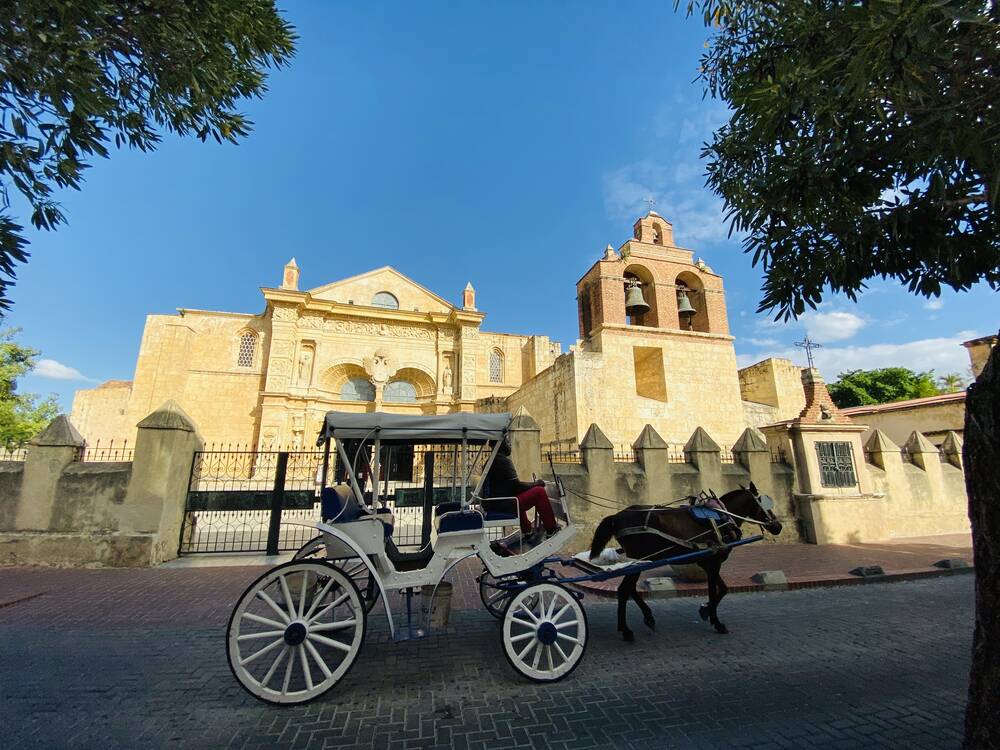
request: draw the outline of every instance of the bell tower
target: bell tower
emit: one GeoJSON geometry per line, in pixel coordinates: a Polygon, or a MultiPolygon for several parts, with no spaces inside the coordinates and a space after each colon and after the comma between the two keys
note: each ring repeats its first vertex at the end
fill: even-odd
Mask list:
{"type": "Polygon", "coordinates": [[[635,328],[651,334],[655,332],[729,334],[722,279],[700,259],[695,262],[693,252],[675,245],[672,224],[651,209],[634,223],[633,237],[616,251],[609,246],[602,256],[577,283],[578,316],[581,339],[587,344],[598,331],[635,328]]]}

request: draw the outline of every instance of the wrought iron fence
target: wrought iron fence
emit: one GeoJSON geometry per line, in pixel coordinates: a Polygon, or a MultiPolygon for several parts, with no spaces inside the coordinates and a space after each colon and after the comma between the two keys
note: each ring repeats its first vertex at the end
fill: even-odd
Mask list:
{"type": "Polygon", "coordinates": [[[623,463],[633,463],[637,461],[637,456],[636,452],[631,446],[622,444],[614,447],[613,458],[614,462],[623,463]]]}
{"type": "Polygon", "coordinates": [[[26,446],[19,444],[18,445],[6,446],[0,446],[0,461],[4,461],[23,462],[26,458],[27,451],[26,446]]]}
{"type": "Polygon", "coordinates": [[[94,445],[86,445],[79,452],[78,460],[82,462],[132,462],[134,457],[134,446],[130,447],[127,439],[117,441],[113,439],[102,444],[101,440],[96,441],[94,445]]]}
{"type": "MultiPolygon", "coordinates": [[[[321,520],[320,491],[323,451],[224,451],[196,452],[193,463],[180,546],[180,553],[207,552],[288,551],[297,549],[319,533],[312,526],[321,520]]],[[[433,505],[461,499],[463,484],[468,494],[477,485],[490,451],[471,449],[465,467],[458,446],[426,446],[384,448],[380,462],[379,503],[391,508],[396,522],[391,537],[398,548],[419,548],[428,544],[433,505]]],[[[328,485],[342,478],[336,453],[331,453],[328,485]]],[[[502,537],[502,529],[489,529],[491,538],[502,537]]],[[[359,482],[367,475],[362,467],[359,482]]]]}
{"type": "Polygon", "coordinates": [[[731,447],[729,446],[720,446],[720,459],[721,463],[735,463],[736,459],[731,447]]]}
{"type": "Polygon", "coordinates": [[[785,453],[784,449],[779,447],[775,449],[770,452],[770,457],[771,463],[787,463],[787,457],[785,453]]]}

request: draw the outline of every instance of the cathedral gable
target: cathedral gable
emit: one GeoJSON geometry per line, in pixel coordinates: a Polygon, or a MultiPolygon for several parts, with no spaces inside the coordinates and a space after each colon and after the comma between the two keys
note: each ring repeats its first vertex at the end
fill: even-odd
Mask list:
{"type": "Polygon", "coordinates": [[[447,301],[390,267],[385,267],[316,288],[308,292],[312,298],[340,303],[411,311],[449,313],[456,308],[447,301]]]}

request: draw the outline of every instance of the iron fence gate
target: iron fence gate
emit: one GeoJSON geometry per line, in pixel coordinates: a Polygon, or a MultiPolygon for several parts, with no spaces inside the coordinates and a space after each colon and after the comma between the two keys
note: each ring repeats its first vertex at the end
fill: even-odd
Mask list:
{"type": "MultiPolygon", "coordinates": [[[[320,521],[320,487],[323,451],[201,451],[194,455],[179,548],[179,554],[225,552],[278,552],[296,550],[318,533],[311,526],[320,521]]],[[[434,505],[461,497],[463,472],[457,446],[420,445],[383,448],[380,464],[380,494],[395,516],[393,540],[400,549],[419,549],[429,544],[434,505]]],[[[470,456],[468,491],[476,485],[488,453],[470,456]]],[[[337,454],[332,450],[327,483],[334,483],[339,473],[337,454]]],[[[491,536],[502,536],[501,529],[490,529],[491,536]]]]}

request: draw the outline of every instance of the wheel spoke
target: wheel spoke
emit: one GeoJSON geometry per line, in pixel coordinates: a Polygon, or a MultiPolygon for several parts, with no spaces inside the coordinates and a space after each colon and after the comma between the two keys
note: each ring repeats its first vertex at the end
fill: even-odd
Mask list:
{"type": "Polygon", "coordinates": [[[579,640],[576,638],[565,634],[561,632],[557,632],[557,638],[572,642],[573,644],[581,645],[579,640]]]}
{"type": "Polygon", "coordinates": [[[308,622],[310,621],[316,608],[322,600],[327,594],[334,583],[334,579],[332,577],[327,579],[327,582],[319,593],[314,599],[312,604],[309,609],[309,611],[303,618],[308,622]]]}
{"type": "Polygon", "coordinates": [[[312,617],[309,621],[310,623],[318,621],[323,615],[332,610],[349,598],[351,592],[345,592],[333,602],[325,607],[319,612],[312,617]]]}
{"type": "Polygon", "coordinates": [[[523,601],[519,605],[520,609],[522,610],[529,616],[532,623],[536,624],[540,621],[531,610],[527,607],[523,601]]]}
{"type": "Polygon", "coordinates": [[[237,640],[241,642],[243,641],[263,638],[268,637],[280,637],[284,635],[284,630],[277,630],[273,631],[265,631],[245,634],[238,636],[237,640]]]}
{"type": "Polygon", "coordinates": [[[337,622],[320,624],[310,626],[309,630],[310,632],[323,631],[335,631],[347,629],[356,626],[358,620],[354,619],[350,619],[337,622]]]}
{"type": "Polygon", "coordinates": [[[549,671],[554,671],[554,665],[552,653],[552,648],[550,645],[546,645],[545,649],[548,665],[549,671]]]}
{"type": "Polygon", "coordinates": [[[305,612],[305,607],[308,585],[308,577],[309,571],[304,569],[302,576],[302,590],[300,594],[300,600],[297,614],[299,617],[303,617],[305,612]]]}
{"type": "Polygon", "coordinates": [[[532,630],[510,638],[510,643],[515,643],[520,642],[527,639],[535,637],[535,632],[532,630]]]}
{"type": "Polygon", "coordinates": [[[578,623],[575,619],[573,620],[569,620],[565,622],[555,624],[556,629],[560,630],[578,625],[578,623]]]}
{"type": "Polygon", "coordinates": [[[335,640],[310,632],[307,637],[308,639],[316,641],[340,650],[346,653],[351,652],[351,646],[335,640]]]}
{"type": "Polygon", "coordinates": [[[562,616],[567,610],[571,608],[572,604],[571,602],[567,602],[554,616],[550,618],[551,622],[557,623],[562,616]]]}
{"type": "Polygon", "coordinates": [[[285,624],[248,612],[244,612],[241,616],[256,622],[273,627],[280,628],[284,628],[285,624]]]}
{"type": "MultiPolygon", "coordinates": [[[[281,690],[282,696],[287,694],[293,669],[294,659],[294,655],[290,653],[287,663],[281,690]]],[[[290,647],[288,651],[292,651],[290,647]]]]}
{"type": "Polygon", "coordinates": [[[543,644],[539,643],[534,653],[534,657],[532,665],[532,670],[537,670],[542,652],[544,649],[543,644]]]}
{"type": "Polygon", "coordinates": [[[274,601],[265,591],[262,590],[257,592],[257,596],[270,606],[281,618],[286,625],[290,622],[290,618],[274,601]]]}
{"type": "Polygon", "coordinates": [[[280,585],[285,604],[288,610],[288,614],[290,618],[294,618],[297,614],[294,606],[288,585],[286,580],[286,576],[283,573],[279,578],[280,585]]]}
{"type": "Polygon", "coordinates": [[[320,668],[327,680],[333,675],[324,661],[318,652],[309,640],[305,640],[304,645],[309,654],[320,668]]]}
{"type": "Polygon", "coordinates": [[[256,652],[240,661],[240,665],[244,666],[264,655],[272,651],[284,643],[283,638],[279,638],[256,652]]]}
{"type": "Polygon", "coordinates": [[[517,655],[518,661],[524,661],[524,658],[528,653],[535,645],[537,641],[534,639],[517,655]]]}
{"type": "Polygon", "coordinates": [[[266,688],[277,669],[283,661],[288,655],[291,647],[285,647],[277,656],[268,671],[260,682],[261,687],[266,688]]]}
{"type": "Polygon", "coordinates": [[[298,646],[301,664],[304,674],[307,690],[312,691],[314,687],[310,668],[307,659],[306,651],[302,646],[298,646]]]}
{"type": "Polygon", "coordinates": [[[558,652],[564,661],[564,662],[568,662],[569,658],[563,650],[557,640],[552,644],[558,652]]]}
{"type": "MultiPolygon", "coordinates": [[[[545,611],[544,618],[547,620],[551,620],[551,617],[559,600],[559,598],[556,593],[553,592],[551,598],[549,606],[545,611]]],[[[544,601],[544,595],[543,597],[543,603],[544,601]]]]}

